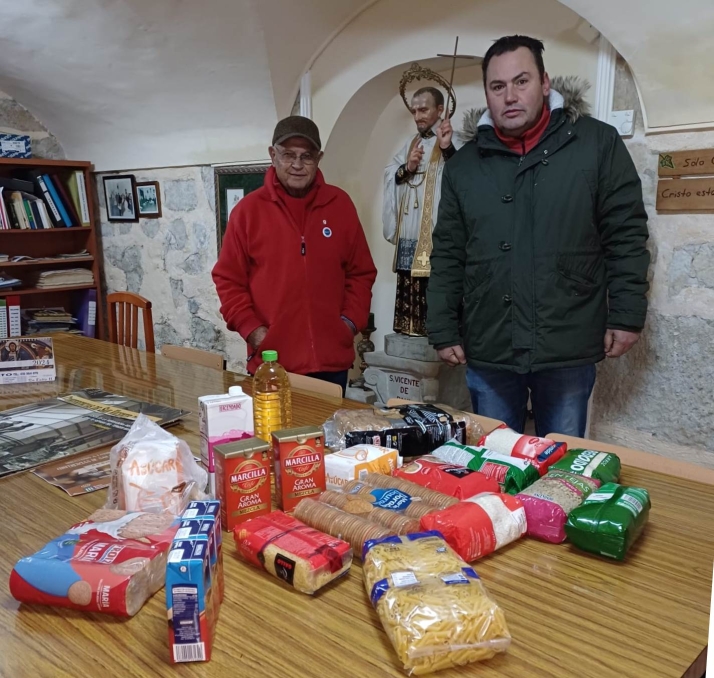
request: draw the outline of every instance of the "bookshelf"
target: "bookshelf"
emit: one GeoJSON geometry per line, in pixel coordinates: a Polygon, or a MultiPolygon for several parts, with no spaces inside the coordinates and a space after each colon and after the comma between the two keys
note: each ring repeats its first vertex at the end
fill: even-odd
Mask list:
{"type": "Polygon", "coordinates": [[[83,161],[55,160],[36,158],[26,159],[0,158],[0,177],[25,179],[29,170],[58,177],[66,189],[68,180],[74,172],[81,172],[84,178],[90,222],[88,226],[76,225],[71,227],[56,225],[52,228],[41,228],[30,230],[12,228],[0,230],[0,253],[13,257],[25,255],[33,259],[16,262],[0,262],[0,270],[23,281],[23,285],[12,289],[0,289],[0,299],[14,296],[19,297],[21,309],[51,307],[63,307],[76,317],[87,291],[94,288],[96,295],[96,338],[104,339],[103,307],[101,295],[101,254],[98,249],[97,236],[98,222],[94,196],[92,163],[83,161]],[[48,288],[36,288],[32,282],[41,271],[63,270],[71,268],[84,268],[92,270],[94,280],[93,284],[70,285],[48,288]],[[56,258],[60,255],[74,254],[85,250],[87,255],[73,258],[56,258]]]}

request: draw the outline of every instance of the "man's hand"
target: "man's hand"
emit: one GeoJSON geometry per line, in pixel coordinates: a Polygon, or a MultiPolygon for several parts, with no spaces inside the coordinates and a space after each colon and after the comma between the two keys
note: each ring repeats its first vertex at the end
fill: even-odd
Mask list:
{"type": "Polygon", "coordinates": [[[262,343],[266,336],[268,331],[268,328],[264,326],[261,326],[257,328],[248,336],[247,341],[252,348],[257,350],[262,343]]]}
{"type": "Polygon", "coordinates": [[[448,364],[453,365],[466,364],[466,360],[463,348],[459,345],[437,350],[440,359],[448,364]]]}
{"type": "Polygon", "coordinates": [[[449,117],[447,116],[436,130],[436,135],[441,149],[447,149],[452,143],[453,129],[449,117]]]}
{"type": "Polygon", "coordinates": [[[612,358],[620,357],[630,350],[635,343],[640,339],[640,332],[632,332],[621,330],[607,329],[604,339],[604,349],[607,357],[612,358]]]}
{"type": "Polygon", "coordinates": [[[409,156],[407,163],[407,170],[411,173],[415,173],[418,169],[422,159],[424,152],[421,139],[419,139],[412,150],[409,156]]]}

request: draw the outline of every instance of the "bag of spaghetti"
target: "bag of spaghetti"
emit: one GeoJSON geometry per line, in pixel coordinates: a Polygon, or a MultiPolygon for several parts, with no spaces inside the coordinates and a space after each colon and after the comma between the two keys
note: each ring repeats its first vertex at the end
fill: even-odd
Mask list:
{"type": "Polygon", "coordinates": [[[464,466],[471,470],[477,471],[498,482],[501,491],[510,494],[516,494],[535,482],[540,476],[538,470],[527,460],[500,454],[481,447],[462,445],[455,441],[450,441],[433,452],[432,456],[452,464],[464,466]]]}
{"type": "Polygon", "coordinates": [[[511,639],[503,612],[487,592],[477,574],[451,549],[438,532],[425,532],[403,536],[393,536],[369,541],[364,545],[363,568],[366,590],[400,661],[409,675],[421,675],[490,658],[508,649],[511,639]]]}

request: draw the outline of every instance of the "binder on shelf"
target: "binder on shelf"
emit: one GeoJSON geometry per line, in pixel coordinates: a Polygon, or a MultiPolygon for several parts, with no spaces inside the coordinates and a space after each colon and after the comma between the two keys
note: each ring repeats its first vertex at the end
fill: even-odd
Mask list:
{"type": "Polygon", "coordinates": [[[24,203],[21,193],[17,191],[13,191],[10,195],[12,203],[12,207],[15,213],[20,229],[28,230],[30,227],[25,210],[24,203]]]}
{"type": "Polygon", "coordinates": [[[39,213],[41,222],[44,229],[48,229],[53,228],[53,223],[49,215],[48,209],[44,201],[38,199],[34,204],[35,204],[39,213]]]}
{"type": "Polygon", "coordinates": [[[0,339],[8,338],[8,322],[6,300],[4,299],[0,299],[0,339]]]}
{"type": "Polygon", "coordinates": [[[70,218],[63,204],[51,178],[48,174],[44,174],[42,178],[56,207],[61,218],[61,225],[71,227],[72,223],[70,218]]]}
{"type": "Polygon", "coordinates": [[[31,230],[36,230],[37,228],[32,210],[30,201],[26,198],[23,197],[23,205],[28,222],[31,230]]]}
{"type": "Polygon", "coordinates": [[[96,288],[91,288],[82,295],[82,300],[77,315],[77,323],[79,328],[85,337],[94,338],[96,335],[96,315],[97,299],[96,288]]]}
{"type": "Polygon", "coordinates": [[[54,202],[44,179],[39,173],[35,173],[35,181],[39,190],[39,195],[44,198],[44,200],[49,210],[49,215],[52,219],[53,225],[63,226],[64,225],[59,211],[54,202]]]}
{"type": "Polygon", "coordinates": [[[6,297],[6,301],[8,312],[8,326],[9,336],[14,337],[18,337],[22,335],[21,326],[21,320],[20,297],[16,295],[11,295],[6,297]]]}
{"type": "Polygon", "coordinates": [[[5,204],[5,195],[3,195],[5,188],[4,186],[0,186],[0,218],[2,221],[2,230],[9,230],[11,226],[10,218],[5,204]]]}
{"type": "Polygon", "coordinates": [[[80,208],[80,215],[83,226],[90,226],[91,222],[88,197],[84,173],[83,171],[76,171],[75,173],[78,189],[78,193],[80,208]]]}
{"type": "Polygon", "coordinates": [[[69,216],[71,226],[80,226],[81,224],[80,220],[68,190],[63,180],[56,174],[52,174],[51,178],[57,190],[69,216]]]}

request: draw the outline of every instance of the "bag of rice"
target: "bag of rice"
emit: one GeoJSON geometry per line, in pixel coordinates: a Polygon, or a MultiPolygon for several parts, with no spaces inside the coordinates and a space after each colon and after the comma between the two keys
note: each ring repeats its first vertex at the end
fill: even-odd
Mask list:
{"type": "Polygon", "coordinates": [[[366,590],[400,661],[409,675],[419,675],[488,659],[508,649],[511,639],[503,612],[487,592],[475,571],[453,552],[438,533],[427,532],[397,537],[390,537],[369,541],[364,545],[363,568],[366,590]]]}
{"type": "Polygon", "coordinates": [[[464,465],[468,468],[479,472],[497,481],[502,492],[510,494],[515,494],[539,479],[539,472],[529,461],[496,453],[483,448],[461,445],[453,440],[433,451],[432,455],[442,460],[453,464],[464,465]]]}
{"type": "Polygon", "coordinates": [[[618,482],[620,476],[621,466],[620,459],[615,454],[586,449],[571,449],[561,460],[552,465],[550,469],[557,469],[596,479],[602,483],[618,482]]]}
{"type": "Polygon", "coordinates": [[[564,526],[570,512],[582,503],[584,499],[599,487],[600,481],[551,468],[550,472],[517,495],[524,507],[527,521],[528,535],[553,543],[562,543],[566,538],[564,526]]]}
{"type": "Polygon", "coordinates": [[[526,515],[520,500],[516,497],[505,494],[488,492],[478,495],[448,508],[422,517],[420,521],[422,530],[435,530],[441,533],[452,548],[468,563],[489,554],[518,539],[526,533],[526,515]]]}
{"type": "Polygon", "coordinates": [[[253,518],[234,527],[234,537],[238,552],[246,561],[265,570],[303,593],[312,594],[333,580],[348,573],[354,552],[348,543],[312,528],[280,511],[275,511],[270,514],[253,518]]]}
{"type": "Polygon", "coordinates": [[[572,510],[565,525],[566,535],[575,546],[585,551],[623,561],[630,548],[641,534],[648,519],[651,505],[648,491],[642,488],[628,487],[613,483],[608,483],[601,486],[597,492],[593,493],[578,507],[572,510]]]}
{"type": "Polygon", "coordinates": [[[500,488],[498,482],[482,473],[469,469],[462,465],[455,465],[441,460],[434,456],[424,456],[409,463],[394,473],[395,476],[418,484],[422,486],[454,497],[461,500],[485,492],[499,492],[500,488]]]}
{"type": "Polygon", "coordinates": [[[483,446],[494,452],[505,455],[529,460],[538,470],[541,476],[545,474],[550,466],[561,459],[567,451],[567,445],[562,442],[558,442],[545,438],[520,434],[510,429],[506,424],[503,424],[479,440],[479,446],[483,446]]]}

